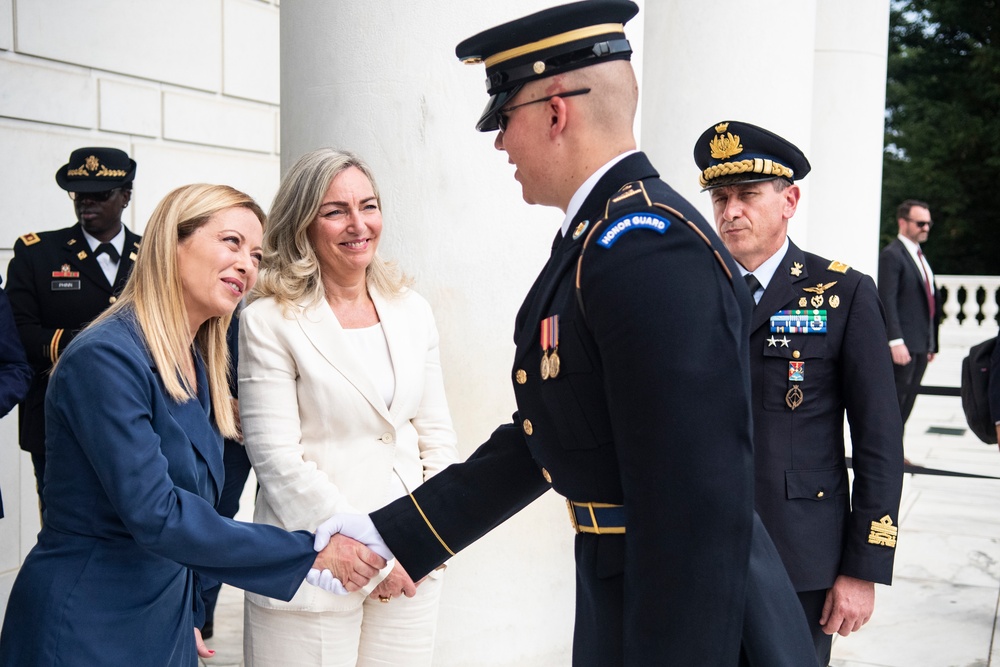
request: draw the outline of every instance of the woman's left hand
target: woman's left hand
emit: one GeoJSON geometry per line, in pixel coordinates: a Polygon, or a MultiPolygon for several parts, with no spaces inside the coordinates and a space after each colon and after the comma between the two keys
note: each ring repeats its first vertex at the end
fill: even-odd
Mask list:
{"type": "Polygon", "coordinates": [[[394,566],[386,578],[382,580],[370,594],[370,598],[379,600],[383,602],[389,602],[393,596],[400,597],[400,596],[413,597],[416,593],[417,584],[414,584],[408,574],[400,563],[396,561],[394,566]]]}
{"type": "Polygon", "coordinates": [[[201,658],[210,658],[214,656],[215,652],[214,650],[207,647],[203,639],[199,628],[195,627],[194,632],[198,656],[201,658]]]}

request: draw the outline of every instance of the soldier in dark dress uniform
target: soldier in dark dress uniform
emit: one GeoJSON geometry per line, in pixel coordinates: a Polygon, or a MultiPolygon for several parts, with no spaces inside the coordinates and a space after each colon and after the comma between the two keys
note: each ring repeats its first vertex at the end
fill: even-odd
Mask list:
{"type": "Polygon", "coordinates": [[[14,244],[14,254],[8,269],[8,293],[20,338],[34,373],[27,395],[19,407],[19,442],[21,449],[31,454],[42,511],[45,461],[44,401],[50,371],[64,349],[79,331],[113,302],[124,286],[138,251],[140,237],[124,227],[121,217],[130,200],[136,165],[122,150],[100,147],[74,149],[68,163],[56,172],[56,182],[72,199],[78,222],[71,227],[53,231],[25,234],[14,244]]]}
{"type": "Polygon", "coordinates": [[[796,147],[775,134],[747,123],[727,120],[706,130],[693,148],[702,186],[710,191],[717,229],[757,301],[750,324],[750,362],[753,406],[756,507],[783,560],[798,594],[814,639],[819,665],[828,666],[833,632],[846,636],[868,621],[874,606],[874,583],[891,584],[903,471],[902,428],[896,399],[883,310],[872,278],[841,263],[804,252],[787,238],[788,220],[794,215],[801,192],[796,182],[811,170],[807,159],[796,147]],[[848,476],[843,429],[845,408],[851,428],[855,479],[852,494],[848,476]]]}
{"type": "Polygon", "coordinates": [[[516,350],[511,375],[518,411],[465,462],[450,466],[409,495],[369,515],[379,533],[414,580],[424,575],[552,487],[567,498],[575,540],[577,587],[573,665],[801,666],[812,659],[812,646],[788,577],[753,508],[752,454],[747,354],[749,295],[730,256],[698,212],[663,181],[643,153],[636,151],[632,128],[638,92],[623,26],[638,10],[628,0],[599,0],[556,7],[486,31],[458,44],[457,55],[465,61],[486,61],[489,102],[476,128],[497,133],[495,145],[514,166],[526,202],[558,207],[566,214],[548,260],[528,294],[514,323],[516,350]]]}

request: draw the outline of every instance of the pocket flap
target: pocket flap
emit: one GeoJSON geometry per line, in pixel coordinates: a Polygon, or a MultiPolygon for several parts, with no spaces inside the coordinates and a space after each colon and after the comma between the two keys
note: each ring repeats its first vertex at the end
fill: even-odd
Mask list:
{"type": "Polygon", "coordinates": [[[786,471],[786,495],[788,499],[810,499],[820,501],[839,496],[848,494],[848,478],[845,468],[839,466],[831,468],[820,469],[790,470],[786,471]]]}

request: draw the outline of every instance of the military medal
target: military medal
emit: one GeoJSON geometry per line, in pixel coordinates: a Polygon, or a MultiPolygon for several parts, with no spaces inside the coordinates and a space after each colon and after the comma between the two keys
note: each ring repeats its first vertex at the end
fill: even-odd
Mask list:
{"type": "Polygon", "coordinates": [[[79,272],[73,271],[71,269],[72,267],[68,264],[62,264],[60,271],[52,271],[52,278],[79,278],[79,272]]]}
{"type": "Polygon", "coordinates": [[[840,303],[840,299],[838,295],[832,295],[829,299],[829,303],[830,307],[835,309],[839,307],[840,303]]]}
{"type": "Polygon", "coordinates": [[[805,297],[801,297],[799,300],[798,304],[800,308],[804,308],[808,305],[808,301],[805,297]]]}
{"type": "Polygon", "coordinates": [[[777,311],[770,319],[770,333],[779,333],[825,334],[827,330],[827,310],[804,309],[802,310],[785,310],[777,311]]]}
{"type": "Polygon", "coordinates": [[[557,377],[560,371],[561,362],[557,351],[559,338],[558,315],[554,315],[542,320],[540,330],[540,342],[542,350],[541,373],[543,380],[557,377]]]}
{"type": "Polygon", "coordinates": [[[787,406],[792,410],[794,410],[801,405],[803,398],[803,394],[798,385],[793,385],[786,394],[785,401],[787,406]]]}

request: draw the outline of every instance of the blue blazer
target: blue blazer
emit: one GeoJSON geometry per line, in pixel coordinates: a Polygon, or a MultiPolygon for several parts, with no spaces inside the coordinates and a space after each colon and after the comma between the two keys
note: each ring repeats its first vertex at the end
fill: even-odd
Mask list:
{"type": "Polygon", "coordinates": [[[197,357],[198,397],[179,404],[169,397],[133,318],[124,313],[84,332],[66,349],[50,381],[46,401],[46,508],[44,526],[14,582],[0,639],[0,665],[19,665],[198,665],[194,637],[197,571],[222,582],[285,600],[295,593],[315,558],[310,533],[291,533],[269,526],[240,523],[220,516],[214,508],[223,485],[222,439],[210,418],[211,409],[203,361],[197,357]]]}

